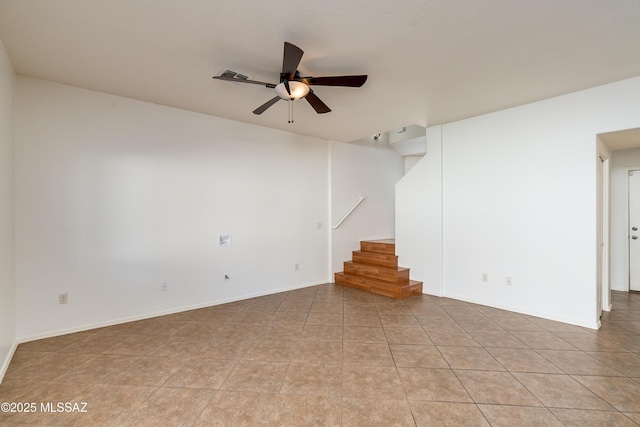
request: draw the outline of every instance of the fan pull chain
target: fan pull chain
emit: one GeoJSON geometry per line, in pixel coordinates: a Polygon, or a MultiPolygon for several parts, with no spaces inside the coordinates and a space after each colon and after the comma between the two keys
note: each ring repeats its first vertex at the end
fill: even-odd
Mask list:
{"type": "Polygon", "coordinates": [[[289,101],[289,119],[288,123],[293,123],[293,101],[289,101]]]}

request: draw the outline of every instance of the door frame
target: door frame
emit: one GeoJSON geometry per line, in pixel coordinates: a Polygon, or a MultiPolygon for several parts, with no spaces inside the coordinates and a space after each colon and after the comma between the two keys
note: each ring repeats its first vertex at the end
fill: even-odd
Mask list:
{"type": "Polygon", "coordinates": [[[610,161],[610,153],[606,146],[598,141],[598,147],[596,159],[596,176],[597,180],[596,187],[597,210],[596,214],[597,222],[596,257],[597,262],[596,275],[596,312],[598,327],[600,324],[600,317],[603,311],[612,311],[611,295],[610,272],[610,161]]]}
{"type": "Polygon", "coordinates": [[[631,232],[632,234],[631,225],[631,198],[629,177],[632,176],[633,172],[640,172],[640,167],[627,167],[626,182],[627,210],[626,211],[626,228],[627,234],[626,255],[625,259],[626,263],[626,269],[627,273],[626,277],[627,285],[627,292],[632,291],[631,286],[631,232]]]}

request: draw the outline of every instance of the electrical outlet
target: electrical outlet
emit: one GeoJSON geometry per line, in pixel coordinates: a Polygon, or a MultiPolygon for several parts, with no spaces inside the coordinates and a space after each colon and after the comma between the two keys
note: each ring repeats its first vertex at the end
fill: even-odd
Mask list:
{"type": "Polygon", "coordinates": [[[230,280],[230,276],[226,274],[224,276],[224,281],[227,282],[230,280]]]}
{"type": "Polygon", "coordinates": [[[506,285],[511,286],[513,284],[512,281],[512,277],[508,276],[506,278],[506,285]]]}
{"type": "Polygon", "coordinates": [[[168,284],[165,282],[162,283],[160,288],[161,292],[165,292],[168,291],[168,284]]]}
{"type": "Polygon", "coordinates": [[[299,271],[299,265],[297,262],[294,267],[295,271],[299,271]]]}
{"type": "Polygon", "coordinates": [[[486,273],[482,273],[482,282],[484,283],[488,283],[488,274],[486,273]]]}
{"type": "Polygon", "coordinates": [[[68,302],[68,293],[60,293],[59,296],[59,304],[67,304],[68,302]]]}

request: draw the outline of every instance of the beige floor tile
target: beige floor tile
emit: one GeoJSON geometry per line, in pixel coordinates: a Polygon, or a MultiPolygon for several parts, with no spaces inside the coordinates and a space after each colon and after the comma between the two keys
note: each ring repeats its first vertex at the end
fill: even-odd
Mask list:
{"type": "Polygon", "coordinates": [[[608,411],[581,410],[571,409],[563,409],[553,408],[549,410],[567,427],[603,426],[612,427],[637,427],[637,424],[620,412],[608,411]]]}
{"type": "Polygon", "coordinates": [[[385,398],[400,399],[404,398],[403,386],[398,375],[398,370],[394,367],[364,366],[351,366],[345,365],[343,368],[343,380],[342,395],[348,397],[381,398],[385,398]]]}
{"type": "Polygon", "coordinates": [[[0,384],[0,402],[18,402],[21,397],[27,394],[31,391],[46,384],[49,380],[30,380],[19,377],[8,377],[6,376],[0,384]]]}
{"type": "Polygon", "coordinates": [[[328,312],[330,313],[321,312],[317,312],[311,311],[308,316],[306,320],[306,325],[328,325],[341,326],[343,323],[343,313],[336,313],[328,312]]]}
{"type": "Polygon", "coordinates": [[[52,380],[61,376],[70,371],[82,363],[97,356],[89,354],[65,353],[51,353],[29,352],[22,351],[17,353],[14,357],[17,361],[9,366],[6,375],[7,378],[18,378],[42,380],[52,380]]]}
{"type": "Polygon", "coordinates": [[[310,313],[329,313],[340,314],[344,312],[343,304],[338,304],[326,302],[318,302],[314,301],[310,307],[310,313]]]}
{"type": "Polygon", "coordinates": [[[388,344],[355,343],[351,342],[343,342],[343,363],[346,365],[373,366],[395,366],[393,358],[388,344]]]}
{"type": "Polygon", "coordinates": [[[343,343],[339,342],[307,341],[303,341],[299,344],[297,356],[291,361],[295,363],[316,364],[333,364],[342,365],[343,361],[343,343]]]}
{"type": "Polygon", "coordinates": [[[429,402],[420,400],[416,401],[411,400],[409,401],[417,427],[453,427],[457,426],[474,427],[490,427],[485,417],[475,404],[469,403],[429,402]]]}
{"type": "Polygon", "coordinates": [[[269,426],[332,426],[340,424],[341,416],[341,400],[339,396],[296,395],[294,394],[279,394],[270,418],[269,426]]]}
{"type": "Polygon", "coordinates": [[[136,360],[129,366],[111,380],[110,383],[114,384],[125,385],[156,386],[160,386],[186,363],[187,359],[145,356],[136,360]]]}
{"type": "Polygon", "coordinates": [[[560,374],[513,373],[513,375],[530,391],[547,407],[560,408],[588,409],[601,410],[612,410],[613,408],[607,403],[568,375],[560,374]]]}
{"type": "Polygon", "coordinates": [[[640,355],[626,352],[624,353],[600,352],[589,352],[588,354],[592,356],[623,374],[626,376],[638,378],[640,377],[640,355]]]}
{"type": "Polygon", "coordinates": [[[426,332],[433,343],[438,346],[451,346],[480,347],[480,344],[467,332],[463,330],[443,330],[439,329],[435,330],[430,330],[425,328],[426,332]]]}
{"type": "Polygon", "coordinates": [[[203,390],[183,388],[160,388],[132,412],[130,416],[126,418],[122,424],[123,427],[128,426],[137,427],[141,426],[180,425],[193,425],[212,399],[216,392],[212,390],[203,390]]]}
{"type": "Polygon", "coordinates": [[[427,345],[433,344],[428,336],[421,327],[385,327],[384,330],[388,344],[404,344],[427,345]]]}
{"type": "MultiPolygon", "coordinates": [[[[298,340],[302,338],[304,325],[296,324],[272,324],[267,325],[260,334],[260,339],[271,340],[298,340]]],[[[231,339],[229,340],[235,341],[235,339],[231,339]]]]}
{"type": "Polygon", "coordinates": [[[100,425],[107,426],[120,426],[136,409],[158,389],[154,387],[123,385],[102,384],[96,386],[86,393],[80,393],[77,397],[71,398],[71,401],[87,402],[86,413],[62,413],[57,415],[52,425],[75,426],[79,427],[100,425]]]}
{"type": "Polygon", "coordinates": [[[288,369],[285,379],[280,392],[287,394],[304,394],[327,395],[340,395],[342,388],[342,366],[338,365],[291,364],[288,369]]]}
{"type": "Polygon", "coordinates": [[[640,412],[640,399],[637,397],[640,396],[640,383],[632,379],[621,377],[576,376],[572,377],[618,410],[626,412],[640,412]]]}
{"type": "Polygon", "coordinates": [[[469,330],[468,332],[473,338],[476,341],[482,346],[486,348],[528,348],[525,344],[506,331],[482,330],[469,330]]]}
{"type": "Polygon", "coordinates": [[[533,350],[527,349],[515,349],[493,348],[487,348],[487,350],[497,361],[509,371],[514,372],[558,373],[563,373],[560,369],[552,363],[533,350]]]}
{"type": "Polygon", "coordinates": [[[542,406],[539,400],[529,391],[509,372],[483,371],[455,371],[456,375],[475,403],[492,404],[516,405],[523,406],[542,406]]]}
{"type": "Polygon", "coordinates": [[[356,326],[377,327],[381,327],[382,325],[374,305],[373,311],[353,312],[345,312],[344,317],[344,326],[356,326]]]}
{"type": "Polygon", "coordinates": [[[376,343],[387,343],[387,338],[384,329],[380,327],[351,326],[350,326],[345,326],[343,329],[344,342],[376,343]]]}
{"type": "Polygon", "coordinates": [[[342,398],[342,426],[347,427],[351,426],[356,427],[364,426],[377,427],[381,427],[402,426],[411,427],[415,426],[414,421],[409,403],[404,399],[369,399],[349,397],[342,398]]]}
{"type": "Polygon", "coordinates": [[[482,314],[478,316],[460,317],[455,319],[460,326],[467,331],[476,331],[480,330],[487,331],[500,331],[505,330],[495,322],[482,314]]]}
{"type": "Polygon", "coordinates": [[[127,337],[122,335],[96,334],[92,334],[74,343],[62,348],[57,352],[74,353],[99,354],[109,349],[127,337]]]}
{"type": "Polygon", "coordinates": [[[625,412],[624,414],[630,419],[634,421],[636,424],[640,425],[640,412],[625,412]]]}
{"type": "Polygon", "coordinates": [[[343,338],[343,330],[342,326],[330,325],[324,325],[306,324],[303,330],[302,339],[303,340],[317,341],[342,342],[343,338]]]}
{"type": "Polygon", "coordinates": [[[497,405],[477,405],[490,423],[492,427],[511,427],[515,426],[522,427],[563,427],[562,423],[546,408],[536,407],[498,405],[497,405]]]}
{"type": "Polygon", "coordinates": [[[457,319],[463,317],[476,316],[480,316],[483,314],[471,305],[466,303],[460,304],[458,301],[457,303],[447,304],[442,304],[441,306],[446,313],[450,316],[457,320],[457,319]]]}
{"type": "Polygon", "coordinates": [[[393,301],[389,302],[381,303],[376,303],[376,307],[379,315],[407,315],[413,317],[413,313],[407,305],[402,301],[393,301]]]}
{"type": "Polygon", "coordinates": [[[252,340],[243,340],[227,338],[220,339],[215,339],[209,342],[204,343],[202,347],[202,351],[197,352],[194,357],[203,358],[231,360],[241,360],[249,350],[254,341],[252,340]]]}
{"type": "Polygon", "coordinates": [[[298,357],[298,342],[289,340],[255,340],[244,356],[243,360],[274,362],[290,362],[298,357]]]}
{"type": "Polygon", "coordinates": [[[22,343],[17,348],[18,351],[35,351],[54,352],[59,351],[70,345],[74,344],[94,334],[96,331],[86,331],[49,338],[22,343]]]}
{"type": "Polygon", "coordinates": [[[579,349],[583,351],[594,352],[629,352],[625,348],[603,337],[593,333],[588,333],[562,332],[560,333],[555,333],[555,335],[579,349]]]}
{"type": "Polygon", "coordinates": [[[278,308],[276,312],[288,311],[301,312],[307,314],[311,310],[312,300],[289,299],[285,299],[278,308]]]}
{"type": "Polygon", "coordinates": [[[23,414],[0,413],[0,425],[112,426],[129,425],[308,425],[351,425],[482,426],[575,425],[640,425],[640,294],[612,291],[614,310],[603,315],[599,331],[451,299],[421,295],[399,301],[331,283],[37,341],[19,345],[0,387],[0,402],[21,400],[38,402],[87,401],[88,414],[45,413],[23,414]]]}
{"type": "Polygon", "coordinates": [[[452,331],[465,331],[453,318],[445,314],[445,316],[420,316],[416,318],[421,326],[425,329],[427,333],[431,333],[433,331],[452,331]]]}
{"type": "Polygon", "coordinates": [[[118,375],[132,364],[139,359],[139,356],[119,355],[106,355],[100,354],[92,357],[88,360],[76,366],[58,378],[59,381],[100,383],[111,383],[118,375]]]}
{"type": "Polygon", "coordinates": [[[208,389],[219,389],[234,368],[237,362],[211,359],[191,359],[178,369],[162,386],[164,387],[208,389]]]}
{"type": "Polygon", "coordinates": [[[255,426],[268,425],[269,419],[274,407],[278,395],[274,393],[237,392],[233,391],[218,391],[215,396],[201,414],[194,426],[201,427],[255,426]]]}
{"type": "Polygon", "coordinates": [[[518,316],[519,317],[496,317],[491,319],[505,330],[508,331],[518,331],[541,332],[545,330],[529,320],[518,316]]]}
{"type": "Polygon", "coordinates": [[[228,376],[220,388],[224,390],[237,391],[244,391],[266,393],[275,393],[279,392],[284,380],[289,365],[281,363],[253,362],[238,362],[232,371],[228,376]]]}
{"type": "Polygon", "coordinates": [[[283,324],[296,325],[304,325],[307,320],[308,312],[306,311],[279,311],[274,314],[269,323],[271,325],[283,324]]]}
{"type": "Polygon", "coordinates": [[[422,305],[408,305],[409,308],[412,314],[417,317],[426,316],[448,316],[444,310],[434,303],[429,303],[422,305]]]}
{"type": "Polygon", "coordinates": [[[410,400],[424,400],[446,402],[472,402],[471,398],[462,385],[454,373],[449,369],[400,368],[397,369],[407,398],[410,400]]]}
{"type": "Polygon", "coordinates": [[[415,317],[411,314],[407,315],[388,313],[379,313],[379,317],[383,327],[385,328],[396,327],[419,327],[421,326],[415,317]]]}
{"type": "Polygon", "coordinates": [[[584,352],[580,351],[548,350],[538,350],[537,352],[558,367],[567,374],[578,375],[611,376],[622,376],[622,374],[609,366],[590,355],[584,352]]]}
{"type": "Polygon", "coordinates": [[[452,369],[486,370],[503,371],[506,369],[486,350],[479,347],[460,347],[438,346],[438,349],[444,358],[452,369]]]}
{"type": "Polygon", "coordinates": [[[414,345],[390,345],[393,358],[397,367],[435,368],[449,368],[449,366],[435,346],[430,345],[426,346],[414,345]]]}
{"type": "Polygon", "coordinates": [[[512,334],[531,348],[537,350],[577,350],[577,348],[549,332],[512,331],[512,334]]]}
{"type": "Polygon", "coordinates": [[[278,303],[272,310],[270,309],[263,311],[244,311],[238,312],[233,315],[228,319],[230,323],[250,324],[259,325],[266,325],[272,320],[273,316],[279,305],[278,303]]]}
{"type": "Polygon", "coordinates": [[[118,342],[104,351],[103,354],[137,355],[141,356],[148,354],[165,342],[168,338],[163,336],[151,335],[147,335],[143,336],[126,336],[118,342]]]}
{"type": "MultiPolygon", "coordinates": [[[[12,413],[0,412],[0,425],[14,426],[15,425],[41,425],[52,424],[56,419],[58,414],[54,412],[42,410],[41,404],[45,404],[52,402],[54,406],[59,402],[86,402],[93,403],[90,398],[92,390],[96,388],[97,384],[83,383],[61,382],[48,381],[23,395],[17,403],[23,402],[34,403],[36,404],[35,412],[20,412],[12,413]]],[[[0,403],[8,402],[3,396],[0,403]]]]}

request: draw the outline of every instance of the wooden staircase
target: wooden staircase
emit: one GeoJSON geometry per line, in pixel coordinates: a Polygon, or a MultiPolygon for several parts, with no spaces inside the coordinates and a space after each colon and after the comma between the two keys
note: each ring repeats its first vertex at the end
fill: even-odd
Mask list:
{"type": "Polygon", "coordinates": [[[398,267],[398,258],[395,254],[395,242],[392,238],[387,240],[360,241],[360,251],[352,251],[352,260],[344,262],[344,271],[335,273],[335,283],[368,291],[393,298],[404,298],[422,293],[423,282],[410,280],[408,268],[398,267]]]}

